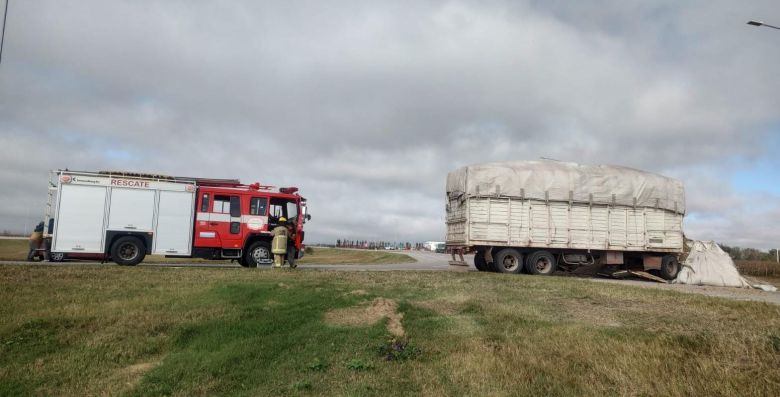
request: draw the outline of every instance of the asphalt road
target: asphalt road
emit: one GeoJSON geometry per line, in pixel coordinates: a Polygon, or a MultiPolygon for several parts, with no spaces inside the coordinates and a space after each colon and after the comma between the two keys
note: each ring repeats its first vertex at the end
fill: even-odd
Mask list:
{"type": "MultiPolygon", "coordinates": [[[[445,254],[417,251],[406,251],[405,253],[416,259],[416,263],[392,264],[327,264],[305,264],[299,265],[299,269],[309,269],[335,271],[464,271],[477,272],[473,265],[473,254],[465,257],[468,267],[450,266],[448,262],[451,256],[445,254]]],[[[737,300],[763,302],[780,305],[780,292],[766,292],[754,289],[668,284],[637,280],[619,280],[594,277],[583,277],[581,282],[594,282],[608,284],[618,284],[644,288],[656,288],[687,293],[693,293],[737,300]]],[[[238,264],[182,263],[174,263],[172,264],[142,264],[138,266],[151,267],[195,267],[228,268],[241,269],[238,264]]],[[[80,265],[101,265],[97,262],[72,262],[58,263],[38,262],[39,265],[62,266],[70,266],[76,263],[80,265]]],[[[18,264],[21,262],[12,262],[4,261],[0,264],[18,264]]],[[[558,274],[562,277],[572,277],[565,274],[558,274]]],[[[534,276],[522,275],[527,278],[534,276]]]]}

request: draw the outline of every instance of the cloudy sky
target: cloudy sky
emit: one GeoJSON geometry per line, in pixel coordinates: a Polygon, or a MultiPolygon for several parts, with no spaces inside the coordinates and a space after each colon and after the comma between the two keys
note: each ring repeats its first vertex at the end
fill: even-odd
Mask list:
{"type": "Polygon", "coordinates": [[[780,246],[780,31],[745,25],[752,18],[780,24],[780,5],[775,1],[509,1],[228,1],[11,0],[0,77],[0,229],[21,230],[41,217],[49,168],[133,170],[175,175],[234,178],[279,186],[296,185],[309,200],[313,218],[306,237],[314,243],[342,238],[440,240],[444,233],[444,183],[447,172],[464,164],[545,157],[569,161],[626,165],[681,178],[687,189],[688,209],[684,228],[689,237],[760,248],[780,246]]]}

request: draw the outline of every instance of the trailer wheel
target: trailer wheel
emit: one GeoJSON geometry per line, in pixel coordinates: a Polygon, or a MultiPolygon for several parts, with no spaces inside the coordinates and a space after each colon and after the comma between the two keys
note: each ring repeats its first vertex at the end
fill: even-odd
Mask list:
{"type": "Polygon", "coordinates": [[[675,256],[671,255],[667,255],[662,258],[662,262],[661,267],[659,271],[661,277],[667,280],[672,280],[676,278],[679,271],[680,267],[678,260],[675,256]]]}
{"type": "Polygon", "coordinates": [[[134,266],[141,262],[144,259],[146,252],[144,244],[137,238],[132,236],[125,236],[117,239],[113,244],[110,251],[112,260],[120,265],[129,266],[134,266]]]}
{"type": "Polygon", "coordinates": [[[557,270],[557,262],[553,254],[547,251],[535,251],[528,256],[526,262],[526,269],[529,274],[540,275],[549,275],[553,273],[557,270]]]}
{"type": "Polygon", "coordinates": [[[496,271],[500,273],[511,273],[515,274],[520,273],[523,266],[523,257],[521,253],[514,249],[510,248],[506,248],[499,251],[495,259],[493,266],[496,271]]]}
{"type": "Polygon", "coordinates": [[[257,267],[260,262],[263,261],[272,260],[271,248],[268,242],[264,241],[256,241],[250,246],[245,255],[244,260],[246,267],[257,267]]]}
{"type": "Polygon", "coordinates": [[[475,252],[474,261],[475,268],[479,271],[489,271],[489,269],[484,256],[484,252],[480,251],[475,252]]]}

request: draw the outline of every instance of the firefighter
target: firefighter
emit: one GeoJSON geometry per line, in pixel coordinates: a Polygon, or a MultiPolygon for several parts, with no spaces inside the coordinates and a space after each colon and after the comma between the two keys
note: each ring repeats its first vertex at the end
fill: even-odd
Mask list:
{"type": "Polygon", "coordinates": [[[272,243],[272,253],[274,256],[274,267],[278,268],[282,267],[285,261],[285,257],[287,252],[287,242],[290,232],[286,224],[287,222],[286,217],[279,217],[278,224],[272,231],[273,238],[272,243]]]}
{"type": "Polygon", "coordinates": [[[27,257],[27,261],[33,261],[36,257],[40,257],[40,259],[43,259],[43,254],[38,251],[41,246],[43,239],[44,222],[40,222],[34,229],[29,239],[29,249],[27,257]]]}

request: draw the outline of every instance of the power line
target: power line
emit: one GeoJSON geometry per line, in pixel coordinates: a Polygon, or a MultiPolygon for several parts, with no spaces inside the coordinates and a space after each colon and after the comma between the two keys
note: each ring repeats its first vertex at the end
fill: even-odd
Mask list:
{"type": "Polygon", "coordinates": [[[5,8],[3,20],[2,34],[0,37],[0,64],[2,60],[2,55],[4,40],[5,31],[7,18],[8,8],[8,4],[10,0],[6,0],[5,4],[5,8]]]}

